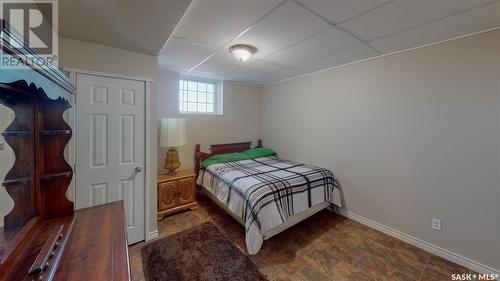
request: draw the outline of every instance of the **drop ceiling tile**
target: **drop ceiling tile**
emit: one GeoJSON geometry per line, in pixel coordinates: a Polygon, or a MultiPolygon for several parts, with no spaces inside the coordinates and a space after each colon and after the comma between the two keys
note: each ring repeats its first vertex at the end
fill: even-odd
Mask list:
{"type": "Polygon", "coordinates": [[[166,72],[170,72],[180,74],[186,73],[189,69],[185,69],[174,66],[164,65],[158,64],[158,70],[161,71],[166,72]]]}
{"type": "Polygon", "coordinates": [[[229,51],[229,50],[224,48],[220,50],[214,55],[210,58],[197,67],[195,70],[199,71],[217,73],[222,74],[230,72],[239,69],[256,61],[253,57],[247,61],[243,62],[236,59],[229,51]]]}
{"type": "MultiPolygon", "coordinates": [[[[191,1],[189,0],[160,1],[88,0],[83,1],[77,0],[64,0],[62,1],[49,1],[58,3],[58,34],[62,36],[112,47],[129,50],[141,53],[157,56],[161,49],[176,27],[179,21],[187,9],[191,1]]],[[[17,1],[21,2],[38,2],[36,1],[17,1]]]]}
{"type": "Polygon", "coordinates": [[[500,26],[500,2],[497,2],[478,8],[450,17],[424,25],[399,33],[372,41],[371,44],[379,50],[386,53],[412,48],[417,46],[452,38],[463,35],[495,27],[500,26]]]}
{"type": "Polygon", "coordinates": [[[194,70],[187,73],[185,75],[189,77],[195,77],[209,79],[220,80],[224,80],[225,78],[224,76],[217,74],[205,72],[198,71],[194,70]]]}
{"type": "Polygon", "coordinates": [[[254,56],[259,59],[267,56],[317,33],[331,27],[322,20],[299,5],[291,1],[287,1],[241,36],[233,41],[230,45],[237,44],[247,44],[255,46],[258,50],[254,56]]]}
{"type": "Polygon", "coordinates": [[[176,39],[171,37],[163,48],[158,58],[158,63],[164,66],[175,67],[179,69],[189,69],[193,67],[214,52],[215,48],[210,47],[193,43],[185,40],[176,39]]]}
{"type": "Polygon", "coordinates": [[[304,74],[304,72],[295,69],[289,68],[285,68],[275,72],[264,75],[253,79],[254,82],[258,84],[265,84],[280,81],[289,78],[298,76],[304,74]]]}
{"type": "Polygon", "coordinates": [[[172,35],[217,47],[220,47],[235,37],[270,11],[282,1],[280,0],[250,1],[244,0],[193,0],[191,4],[176,28],[172,35]]]}
{"type": "Polygon", "coordinates": [[[389,0],[369,0],[371,1],[363,0],[336,0],[334,1],[330,0],[298,0],[312,10],[334,23],[339,23],[361,14],[385,3],[391,2],[389,0]]]}
{"type": "Polygon", "coordinates": [[[258,77],[271,73],[272,73],[284,68],[267,62],[261,61],[257,61],[236,71],[231,73],[227,73],[225,76],[229,79],[233,80],[246,81],[250,81],[258,77]]]}
{"type": "Polygon", "coordinates": [[[377,52],[370,48],[364,44],[361,44],[342,51],[335,52],[321,58],[308,62],[295,66],[295,68],[302,70],[306,72],[312,72],[321,70],[357,61],[371,57],[377,56],[377,52]]]}
{"type": "Polygon", "coordinates": [[[397,0],[395,1],[341,24],[340,27],[344,28],[365,40],[372,40],[380,37],[385,36],[441,18],[465,11],[472,8],[494,1],[495,0],[445,0],[435,1],[413,0],[397,0]]]}
{"type": "Polygon", "coordinates": [[[335,28],[332,28],[314,36],[265,58],[264,60],[270,62],[285,66],[293,66],[305,62],[305,61],[318,58],[326,54],[345,49],[349,47],[357,45],[361,43],[361,41],[352,36],[347,33],[335,28]]]}

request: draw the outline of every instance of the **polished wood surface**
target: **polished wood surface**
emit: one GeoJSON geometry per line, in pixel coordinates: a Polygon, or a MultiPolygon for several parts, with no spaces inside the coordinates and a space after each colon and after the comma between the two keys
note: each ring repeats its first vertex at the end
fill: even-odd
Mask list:
{"type": "Polygon", "coordinates": [[[60,241],[64,236],[63,232],[64,226],[60,225],[59,227],[56,227],[51,230],[47,240],[42,248],[28,272],[28,274],[34,278],[39,275],[48,267],[50,259],[55,255],[55,251],[58,251],[60,248],[60,241]]]}
{"type": "Polygon", "coordinates": [[[77,211],[77,215],[73,229],[53,280],[57,281],[68,280],[76,281],[91,280],[130,280],[130,273],[128,255],[128,250],[123,202],[119,201],[77,211]]]}
{"type": "Polygon", "coordinates": [[[34,225],[27,234],[26,238],[16,249],[17,253],[9,258],[0,268],[0,280],[12,281],[37,280],[50,280],[54,274],[61,259],[61,255],[63,252],[68,238],[71,232],[71,226],[75,217],[74,215],[69,216],[52,220],[37,220],[34,225]],[[52,239],[54,231],[62,228],[63,237],[59,237],[59,243],[56,248],[50,248],[55,254],[49,256],[45,265],[39,266],[37,259],[44,259],[50,251],[44,251],[45,245],[54,241],[52,239]],[[34,270],[30,276],[30,269],[40,268],[40,271],[34,270]]]}
{"type": "Polygon", "coordinates": [[[130,280],[130,273],[124,209],[122,200],[103,205],[79,210],[73,215],[52,220],[40,221],[36,226],[36,231],[32,231],[34,237],[29,242],[19,258],[15,262],[13,269],[7,272],[0,272],[0,280],[13,281],[42,280],[70,280],[74,281],[87,280],[130,280]]]}
{"type": "MultiPolygon", "coordinates": [[[[212,156],[221,154],[238,152],[242,152],[251,148],[252,142],[242,142],[238,143],[216,144],[210,145],[210,153],[206,153],[201,151],[201,145],[196,143],[195,148],[194,158],[195,160],[195,174],[198,174],[201,167],[201,163],[205,160],[212,156]]],[[[258,139],[256,148],[262,148],[262,139],[258,139]]]]}
{"type": "Polygon", "coordinates": [[[175,175],[159,174],[157,177],[157,181],[158,183],[169,182],[178,180],[186,178],[190,178],[194,176],[195,174],[190,170],[178,170],[175,175]]]}
{"type": "Polygon", "coordinates": [[[193,209],[197,207],[195,200],[196,174],[189,170],[182,170],[173,175],[168,175],[166,174],[158,175],[157,182],[157,219],[161,219],[165,216],[169,214],[188,209],[193,209]]]}

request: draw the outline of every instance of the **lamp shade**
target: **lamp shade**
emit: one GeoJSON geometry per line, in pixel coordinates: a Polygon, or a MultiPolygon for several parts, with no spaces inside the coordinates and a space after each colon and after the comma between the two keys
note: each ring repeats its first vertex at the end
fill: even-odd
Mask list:
{"type": "Polygon", "coordinates": [[[186,135],[186,119],[161,119],[161,125],[160,140],[159,144],[163,147],[179,147],[187,144],[186,135]]]}

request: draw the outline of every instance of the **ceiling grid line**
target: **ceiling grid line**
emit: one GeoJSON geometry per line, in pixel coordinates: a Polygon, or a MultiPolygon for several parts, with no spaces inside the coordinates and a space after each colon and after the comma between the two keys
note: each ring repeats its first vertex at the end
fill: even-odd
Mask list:
{"type": "MultiPolygon", "coordinates": [[[[253,64],[259,61],[263,61],[263,62],[276,65],[285,68],[289,68],[298,71],[303,72],[302,70],[298,69],[293,66],[283,65],[268,61],[265,59],[280,52],[290,48],[299,44],[307,40],[320,34],[328,31],[334,28],[335,27],[331,27],[329,28],[313,34],[297,42],[287,46],[272,53],[245,66],[243,66],[234,70],[235,71],[237,71],[243,68],[253,64]]],[[[270,73],[274,73],[281,70],[276,70],[278,71],[276,71],[270,73]]],[[[258,77],[260,77],[266,75],[265,73],[264,75],[258,77]]]]}
{"type": "Polygon", "coordinates": [[[209,0],[192,0],[196,5],[182,27],[171,37],[185,42],[172,40],[164,55],[171,55],[162,66],[176,68],[178,73],[231,81],[242,81],[259,85],[263,85],[339,66],[421,46],[459,36],[489,29],[496,25],[500,29],[500,19],[494,15],[500,10],[500,0],[459,0],[450,3],[436,2],[420,2],[420,0],[375,0],[369,4],[358,4],[345,0],[330,0],[320,3],[310,0],[274,0],[263,6],[257,2],[250,4],[241,5],[228,2],[219,6],[204,2],[209,0]],[[252,59],[244,63],[237,62],[227,49],[234,44],[253,44],[260,50],[252,59]],[[196,17],[204,9],[209,9],[207,17],[196,17]]]}
{"type": "Polygon", "coordinates": [[[172,35],[171,38],[179,40],[184,41],[197,45],[204,47],[213,48],[211,49],[215,49],[218,47],[211,45],[207,44],[192,40],[177,36],[172,35]]]}
{"type": "Polygon", "coordinates": [[[452,38],[450,38],[436,42],[429,43],[424,45],[418,46],[411,48],[392,52],[364,59],[343,64],[303,74],[271,82],[265,83],[259,86],[263,87],[272,85],[277,84],[282,82],[312,75],[329,71],[336,69],[342,68],[346,66],[357,64],[363,62],[375,60],[408,52],[415,50],[424,48],[444,43],[462,39],[492,31],[500,30],[500,24],[499,26],[476,32],[459,36],[452,38]]]}
{"type": "MultiPolygon", "coordinates": [[[[335,24],[339,25],[354,19],[364,15],[370,12],[380,8],[396,1],[397,0],[391,0],[387,1],[374,7],[364,11],[358,14],[344,20],[340,21],[337,23],[335,24]]],[[[296,0],[299,1],[301,0],[296,0]]]]}
{"type": "MultiPolygon", "coordinates": [[[[380,55],[380,51],[358,36],[330,21],[309,8],[299,1],[297,0],[284,0],[248,27],[242,32],[224,44],[220,47],[216,48],[213,52],[200,62],[188,70],[183,74],[188,74],[193,71],[205,62],[211,58],[219,51],[235,40],[243,35],[254,26],[266,18],[285,3],[288,2],[293,2],[297,4],[305,10],[317,17],[330,26],[330,28],[315,33],[301,40],[276,51],[247,65],[243,65],[224,73],[220,73],[216,75],[223,75],[232,72],[236,72],[260,61],[271,64],[301,72],[305,72],[292,66],[287,66],[274,63],[264,60],[267,58],[277,53],[301,43],[317,35],[335,28],[348,34],[360,41],[360,43],[366,45],[380,55]]],[[[382,7],[396,0],[389,0],[373,8],[367,10],[357,15],[348,19],[353,19],[373,10],[382,7]]],[[[183,38],[179,38],[187,41],[191,41],[183,38]]],[[[192,41],[194,43],[197,44],[200,42],[192,41]]],[[[347,21],[347,20],[340,22],[342,23],[347,21]]],[[[213,46],[205,45],[213,48],[213,46]]],[[[281,70],[271,72],[273,73],[281,70]]],[[[263,75],[258,77],[265,76],[263,75]]]]}
{"type": "MultiPolygon", "coordinates": [[[[346,20],[344,20],[336,24],[328,20],[322,16],[315,12],[298,0],[286,0],[283,2],[289,1],[293,1],[305,10],[311,13],[325,22],[331,27],[327,29],[322,30],[307,37],[297,42],[287,46],[272,53],[245,66],[242,66],[233,70],[233,71],[237,71],[244,68],[249,66],[259,61],[261,61],[283,67],[283,69],[277,70],[270,73],[271,74],[287,69],[287,68],[293,70],[304,73],[304,71],[293,66],[276,64],[266,60],[269,57],[306,41],[322,33],[330,31],[333,29],[336,29],[344,32],[352,36],[361,42],[359,44],[365,44],[376,52],[380,55],[382,53],[367,42],[358,37],[350,32],[342,28],[337,25],[365,14],[371,11],[386,5],[396,0],[390,0],[376,6],[370,9],[364,11],[346,20]]],[[[256,78],[260,78],[268,74],[264,74],[256,78]]],[[[340,52],[345,51],[346,49],[337,50],[340,52]]]]}
{"type": "Polygon", "coordinates": [[[253,81],[257,81],[261,80],[258,78],[262,78],[262,77],[271,75],[279,72],[282,71],[289,69],[294,70],[298,72],[301,72],[303,74],[304,72],[300,70],[290,67],[286,66],[285,66],[284,67],[284,68],[276,70],[277,71],[273,71],[267,74],[264,74],[260,76],[256,77],[253,79],[251,80],[253,81]]]}
{"type": "Polygon", "coordinates": [[[211,54],[206,58],[196,65],[187,71],[186,74],[194,70],[200,65],[204,62],[209,59],[213,56],[220,50],[225,47],[233,41],[240,37],[247,32],[254,26],[280,7],[289,0],[284,0],[274,7],[268,12],[257,20],[257,21],[253,23],[249,26],[242,32],[218,48],[211,54]]]}
{"type": "Polygon", "coordinates": [[[500,2],[500,0],[494,0],[490,2],[489,2],[470,8],[447,15],[416,25],[396,31],[391,33],[376,37],[372,39],[368,40],[368,42],[370,42],[394,35],[400,33],[414,29],[420,27],[451,17],[458,15],[477,9],[490,5],[500,2]]]}
{"type": "Polygon", "coordinates": [[[373,46],[367,41],[366,41],[360,37],[346,29],[339,26],[333,22],[314,11],[305,5],[301,2],[297,0],[292,0],[303,8],[316,16],[325,22],[333,27],[337,28],[337,29],[347,33],[350,35],[363,43],[378,54],[382,54],[382,52],[377,49],[373,46]]]}
{"type": "MultiPolygon", "coordinates": [[[[321,34],[325,32],[331,31],[331,30],[336,27],[330,27],[330,28],[323,30],[322,30],[307,37],[297,42],[287,46],[272,53],[260,59],[262,60],[271,63],[271,62],[265,60],[265,59],[274,55],[280,52],[288,49],[306,41],[309,39],[321,34]]],[[[289,67],[291,66],[287,66],[285,67],[289,67]]]]}
{"type": "MultiPolygon", "coordinates": [[[[380,55],[384,54],[374,47],[369,44],[369,42],[397,34],[403,32],[429,24],[440,20],[467,12],[476,9],[499,2],[500,0],[495,0],[464,10],[446,16],[440,17],[424,23],[420,24],[385,35],[377,37],[373,39],[367,41],[362,39],[345,29],[338,26],[339,25],[354,19],[375,10],[387,5],[396,1],[397,0],[390,0],[350,18],[342,21],[336,24],[325,18],[314,11],[298,0],[289,0],[295,2],[305,9],[312,13],[326,22],[332,26],[332,27],[345,32],[359,40],[370,47],[380,55]]],[[[312,35],[296,43],[279,50],[261,59],[262,60],[268,63],[272,63],[264,59],[303,42],[317,35],[329,30],[331,29],[327,29],[312,35]]],[[[284,66],[285,68],[266,74],[260,76],[254,79],[256,80],[270,74],[273,74],[277,72],[282,71],[287,68],[291,69],[296,70],[303,73],[305,71],[295,68],[296,64],[292,66],[284,66]]],[[[341,49],[335,52],[342,52],[348,50],[350,47],[349,48],[341,49]]]]}
{"type": "MultiPolygon", "coordinates": [[[[264,57],[250,63],[221,74],[223,75],[230,72],[236,72],[240,70],[256,63],[260,61],[263,62],[283,67],[281,70],[288,68],[302,73],[305,71],[295,68],[294,66],[282,65],[270,62],[265,59],[275,54],[294,46],[303,42],[322,33],[330,30],[335,28],[338,30],[345,32],[360,41],[361,44],[369,44],[348,31],[346,31],[339,27],[335,24],[327,20],[310,9],[297,1],[293,0],[284,0],[272,10],[270,11],[256,22],[254,23],[243,32],[216,50],[209,56],[192,68],[186,73],[193,71],[199,66],[209,59],[214,55],[223,47],[228,45],[232,41],[240,37],[254,26],[267,17],[278,8],[286,2],[293,2],[297,4],[302,8],[320,19],[330,25],[330,28],[325,29],[311,35],[301,40],[276,51],[264,57]]],[[[391,0],[376,7],[380,7],[391,2],[396,0],[391,0]]],[[[371,48],[380,55],[380,52],[372,46],[368,46],[371,48]]],[[[368,11],[364,11],[364,12],[357,16],[364,14],[368,11]]],[[[273,73],[280,71],[280,70],[270,72],[273,73]]],[[[261,77],[267,75],[263,74],[261,77]]]]}

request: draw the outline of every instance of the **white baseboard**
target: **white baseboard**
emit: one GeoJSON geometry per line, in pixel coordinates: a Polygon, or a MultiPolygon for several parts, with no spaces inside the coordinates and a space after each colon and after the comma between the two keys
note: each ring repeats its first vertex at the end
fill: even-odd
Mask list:
{"type": "Polygon", "coordinates": [[[337,213],[343,216],[368,226],[393,237],[415,246],[436,255],[475,271],[480,273],[495,274],[500,274],[500,270],[496,269],[460,255],[458,254],[417,238],[369,219],[344,209],[337,208],[337,213]]]}
{"type": "Polygon", "coordinates": [[[151,232],[150,232],[147,234],[146,241],[152,240],[158,237],[159,237],[159,233],[158,230],[156,230],[151,232]]]}

